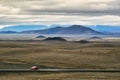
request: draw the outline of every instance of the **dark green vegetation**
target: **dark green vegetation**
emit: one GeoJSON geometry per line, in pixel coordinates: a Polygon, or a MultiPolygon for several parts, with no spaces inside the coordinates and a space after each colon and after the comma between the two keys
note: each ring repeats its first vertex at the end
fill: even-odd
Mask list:
{"type": "Polygon", "coordinates": [[[36,38],[47,38],[45,36],[39,35],[41,36],[37,36],[36,38]]]}
{"type": "Polygon", "coordinates": [[[75,42],[82,43],[89,43],[89,41],[85,40],[79,40],[81,41],[77,41],[75,42]]]}
{"type": "Polygon", "coordinates": [[[48,41],[1,41],[0,44],[0,69],[22,69],[28,69],[32,66],[34,65],[38,65],[41,68],[72,68],[91,69],[119,69],[120,67],[120,44],[116,42],[112,43],[100,42],[99,43],[95,42],[83,44],[82,43],[70,42],[64,42],[58,41],[54,42],[48,41]]]}

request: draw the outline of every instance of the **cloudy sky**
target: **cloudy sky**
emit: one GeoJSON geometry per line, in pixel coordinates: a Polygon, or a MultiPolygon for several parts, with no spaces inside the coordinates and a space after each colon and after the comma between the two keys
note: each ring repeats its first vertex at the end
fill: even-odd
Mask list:
{"type": "Polygon", "coordinates": [[[29,24],[48,24],[46,25],[55,24],[72,24],[89,25],[95,25],[99,24],[108,25],[120,25],[120,0],[0,0],[0,28],[11,25],[29,24]]]}

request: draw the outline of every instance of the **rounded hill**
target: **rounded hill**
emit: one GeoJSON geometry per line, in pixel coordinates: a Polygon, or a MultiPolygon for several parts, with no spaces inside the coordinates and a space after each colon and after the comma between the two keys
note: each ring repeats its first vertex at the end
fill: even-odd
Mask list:
{"type": "Polygon", "coordinates": [[[43,40],[45,41],[66,41],[64,38],[60,37],[49,37],[45,39],[43,40]]]}

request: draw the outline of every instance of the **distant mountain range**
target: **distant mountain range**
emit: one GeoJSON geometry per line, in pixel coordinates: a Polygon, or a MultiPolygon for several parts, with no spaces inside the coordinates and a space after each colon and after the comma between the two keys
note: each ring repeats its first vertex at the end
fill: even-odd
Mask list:
{"type": "Polygon", "coordinates": [[[120,26],[116,26],[106,25],[98,25],[92,26],[94,25],[90,25],[86,27],[89,27],[97,31],[105,33],[120,33],[120,26]]]}
{"type": "Polygon", "coordinates": [[[104,34],[102,33],[107,34],[120,34],[120,26],[116,26],[104,25],[94,25],[96,26],[92,25],[86,25],[87,27],[79,25],[59,25],[55,24],[57,25],[49,25],[51,26],[43,25],[18,25],[5,27],[1,29],[0,30],[0,34],[3,34],[1,33],[6,34],[21,33],[27,33],[27,34],[31,33],[35,34],[33,33],[42,34],[71,34],[69,35],[74,34],[104,34]]]}
{"type": "Polygon", "coordinates": [[[35,24],[33,25],[19,25],[7,26],[3,28],[0,29],[0,31],[13,31],[18,32],[32,30],[41,30],[45,29],[52,28],[59,26],[65,27],[70,25],[59,25],[55,24],[51,25],[39,25],[35,24]]]}
{"type": "Polygon", "coordinates": [[[18,32],[30,30],[42,30],[48,28],[49,28],[49,26],[43,25],[16,25],[14,26],[8,26],[1,29],[0,30],[1,31],[14,31],[18,32]]]}
{"type": "Polygon", "coordinates": [[[30,33],[35,34],[60,34],[73,35],[86,34],[103,34],[103,33],[96,31],[90,28],[79,25],[72,25],[68,27],[58,27],[52,28],[41,30],[36,30],[24,31],[20,33],[26,33],[26,34],[30,33]]]}

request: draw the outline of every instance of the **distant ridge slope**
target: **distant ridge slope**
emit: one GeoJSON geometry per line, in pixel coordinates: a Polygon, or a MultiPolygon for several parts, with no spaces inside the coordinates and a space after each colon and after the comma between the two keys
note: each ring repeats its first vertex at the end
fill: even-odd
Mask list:
{"type": "Polygon", "coordinates": [[[14,34],[18,32],[12,31],[0,31],[0,34],[14,34]]]}

